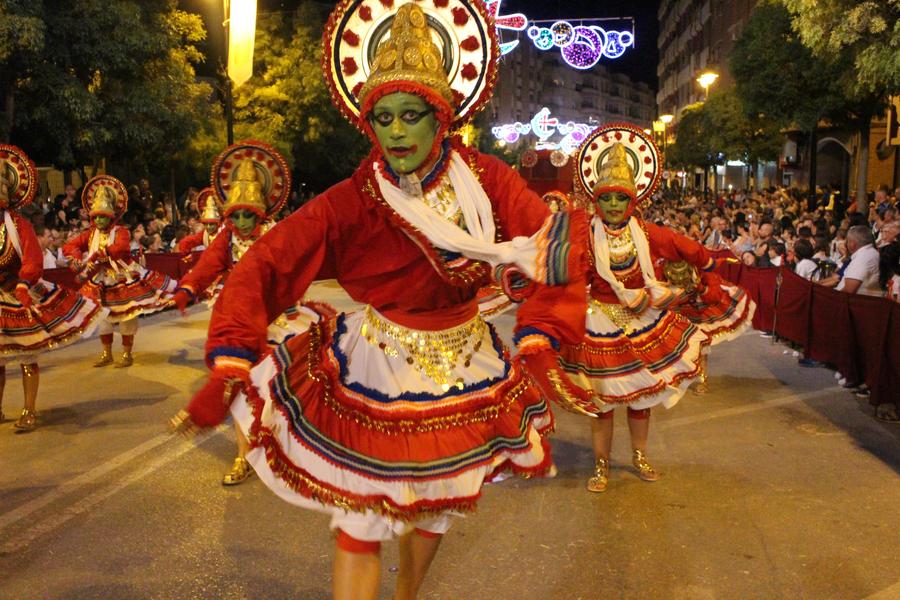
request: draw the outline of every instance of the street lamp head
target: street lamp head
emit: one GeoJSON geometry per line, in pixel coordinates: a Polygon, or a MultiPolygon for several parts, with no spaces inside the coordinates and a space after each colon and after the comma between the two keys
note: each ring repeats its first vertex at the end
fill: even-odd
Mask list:
{"type": "Polygon", "coordinates": [[[719,76],[717,73],[711,71],[707,71],[698,76],[697,79],[698,83],[705,89],[706,89],[716,81],[719,76]]]}
{"type": "Polygon", "coordinates": [[[659,119],[663,124],[667,125],[671,123],[674,119],[674,115],[670,114],[662,114],[664,115],[660,115],[659,119]]]}

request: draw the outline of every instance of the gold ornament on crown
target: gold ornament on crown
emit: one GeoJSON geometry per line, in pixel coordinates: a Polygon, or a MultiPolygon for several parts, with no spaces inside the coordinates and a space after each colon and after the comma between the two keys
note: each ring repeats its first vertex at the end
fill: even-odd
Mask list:
{"type": "Polygon", "coordinates": [[[398,9],[391,26],[390,38],[378,46],[372,66],[371,73],[360,91],[359,97],[362,105],[369,93],[382,84],[403,81],[418,83],[435,91],[453,107],[454,103],[453,96],[443,64],[441,52],[432,39],[424,11],[413,2],[402,6],[398,9]]]}
{"type": "Polygon", "coordinates": [[[115,191],[111,188],[102,184],[97,189],[93,197],[89,213],[91,216],[100,215],[107,215],[114,216],[117,212],[117,208],[115,195],[115,191]]]}
{"type": "Polygon", "coordinates": [[[637,193],[634,178],[634,174],[628,162],[625,146],[619,142],[615,142],[612,147],[607,158],[600,168],[598,174],[598,180],[595,190],[601,190],[604,188],[614,187],[623,188],[630,191],[633,195],[637,193]]]}
{"type": "Polygon", "coordinates": [[[0,160],[0,200],[5,204],[9,203],[11,188],[14,182],[7,177],[7,160],[0,160]]]}
{"type": "Polygon", "coordinates": [[[221,221],[221,215],[215,201],[211,198],[209,198],[206,203],[201,214],[200,221],[205,223],[221,221]]]}
{"type": "Polygon", "coordinates": [[[227,214],[230,208],[238,205],[254,207],[265,214],[268,208],[265,202],[261,181],[257,169],[253,160],[249,158],[243,158],[239,164],[226,201],[223,207],[223,212],[227,214]]]}

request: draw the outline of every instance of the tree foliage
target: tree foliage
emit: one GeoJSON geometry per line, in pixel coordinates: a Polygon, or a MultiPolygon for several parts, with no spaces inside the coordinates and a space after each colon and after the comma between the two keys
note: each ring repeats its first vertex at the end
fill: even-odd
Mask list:
{"type": "Polygon", "coordinates": [[[351,174],[369,146],[364,137],[343,119],[331,102],[330,93],[321,71],[321,34],[326,16],[317,5],[305,1],[292,16],[281,13],[262,14],[257,26],[254,60],[254,76],[234,92],[235,138],[248,137],[270,142],[292,160],[297,177],[313,189],[320,190],[351,174]]]}
{"type": "Polygon", "coordinates": [[[707,116],[707,123],[710,128],[708,135],[709,144],[718,154],[722,154],[726,160],[740,160],[750,165],[760,161],[770,161],[778,158],[782,142],[780,128],[774,120],[764,115],[749,113],[741,101],[734,87],[712,93],[702,108],[707,116]]]}
{"type": "Polygon", "coordinates": [[[827,62],[817,58],[800,40],[792,28],[790,15],[784,6],[776,2],[764,1],[757,5],[732,50],[729,62],[730,70],[735,78],[737,93],[749,114],[765,114],[769,119],[784,126],[797,125],[802,131],[811,132],[819,121],[841,111],[845,101],[839,81],[839,71],[827,62]]]}
{"type": "Polygon", "coordinates": [[[683,167],[697,166],[706,168],[712,164],[711,148],[709,136],[711,129],[708,113],[704,109],[704,103],[696,103],[683,108],[676,126],[676,141],[668,147],[669,157],[669,163],[674,166],[683,167]]]}
{"type": "Polygon", "coordinates": [[[196,46],[207,35],[199,16],[178,10],[176,0],[124,0],[116,2],[101,0],[25,0],[31,17],[42,21],[43,42],[10,52],[4,60],[0,57],[0,69],[15,73],[15,78],[4,81],[4,93],[15,98],[13,141],[26,148],[39,162],[53,164],[64,169],[96,164],[102,158],[117,158],[142,171],[168,166],[203,121],[208,121],[214,108],[209,102],[211,87],[196,80],[194,66],[204,58],[196,46]]]}
{"type": "Polygon", "coordinates": [[[828,61],[839,61],[843,55],[851,60],[853,67],[844,81],[854,96],[900,91],[900,0],[830,0],[826,2],[811,2],[807,0],[781,0],[790,13],[793,27],[803,44],[812,50],[814,54],[828,61]]]}

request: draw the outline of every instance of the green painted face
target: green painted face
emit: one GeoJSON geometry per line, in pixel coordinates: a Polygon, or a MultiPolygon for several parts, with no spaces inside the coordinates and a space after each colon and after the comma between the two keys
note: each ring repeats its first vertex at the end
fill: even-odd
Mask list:
{"type": "Polygon", "coordinates": [[[93,217],[93,222],[96,227],[102,231],[104,231],[108,229],[111,223],[110,217],[105,215],[98,215],[93,217]]]}
{"type": "Polygon", "coordinates": [[[205,226],[207,233],[211,235],[215,234],[219,227],[219,224],[215,223],[206,223],[205,226]]]}
{"type": "Polygon", "coordinates": [[[627,194],[619,192],[608,192],[600,195],[597,201],[598,207],[602,211],[604,222],[613,225],[619,224],[625,220],[626,216],[626,212],[631,199],[627,194]]]}
{"type": "Polygon", "coordinates": [[[434,109],[419,96],[407,93],[397,92],[385,96],[376,102],[370,115],[369,119],[387,162],[394,171],[401,174],[411,173],[422,167],[430,152],[439,128],[439,123],[434,113],[434,109]]]}
{"type": "Polygon", "coordinates": [[[245,239],[249,237],[256,227],[258,216],[253,212],[246,209],[240,209],[232,212],[229,216],[239,236],[245,239]]]}

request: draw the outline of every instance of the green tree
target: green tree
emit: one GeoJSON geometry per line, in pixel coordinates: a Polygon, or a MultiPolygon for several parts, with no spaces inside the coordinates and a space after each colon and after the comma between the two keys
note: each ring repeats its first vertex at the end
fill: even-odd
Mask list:
{"type": "Polygon", "coordinates": [[[737,93],[748,114],[763,115],[773,123],[784,127],[795,126],[806,135],[810,153],[810,187],[815,186],[817,130],[820,121],[840,114],[846,104],[839,81],[839,69],[816,57],[802,43],[792,28],[790,15],[783,5],[767,0],[757,5],[735,44],[729,59],[729,65],[736,82],[737,93]]]}
{"type": "Polygon", "coordinates": [[[713,157],[710,142],[712,127],[703,103],[695,103],[684,108],[681,113],[675,129],[675,142],[668,146],[669,157],[668,161],[671,166],[683,168],[700,167],[704,168],[704,188],[707,184],[706,172],[713,163],[713,157]]]}
{"type": "Polygon", "coordinates": [[[764,115],[748,113],[733,86],[712,93],[700,109],[705,112],[710,127],[708,143],[717,155],[721,154],[725,160],[741,160],[748,166],[747,179],[760,161],[772,161],[778,158],[783,138],[778,124],[772,119],[764,115]]]}
{"type": "Polygon", "coordinates": [[[870,125],[873,118],[883,110],[888,94],[900,92],[900,0],[865,1],[853,0],[832,0],[828,2],[811,2],[800,0],[780,0],[789,12],[793,28],[804,45],[819,59],[825,62],[836,71],[835,79],[848,101],[844,108],[843,121],[858,133],[860,141],[857,152],[857,176],[856,187],[859,198],[863,197],[868,187],[867,177],[870,140],[870,125]]]}
{"type": "Polygon", "coordinates": [[[214,107],[208,102],[211,87],[196,80],[193,66],[203,59],[196,45],[207,35],[199,17],[176,9],[176,0],[125,0],[117,2],[98,0],[46,0],[34,3],[35,17],[43,21],[45,43],[39,51],[20,56],[13,93],[17,99],[13,137],[40,161],[69,169],[98,164],[102,158],[114,159],[144,173],[172,168],[175,158],[199,126],[209,118],[214,107]]]}
{"type": "Polygon", "coordinates": [[[900,91],[900,0],[831,0],[827,2],[810,2],[806,0],[781,0],[791,14],[793,26],[803,43],[817,55],[832,61],[838,60],[842,55],[850,55],[853,64],[852,75],[847,82],[858,92],[879,94],[886,90],[900,91]]]}
{"type": "Polygon", "coordinates": [[[274,12],[258,19],[254,58],[254,76],[234,92],[235,129],[237,138],[254,138],[270,143],[291,159],[297,178],[314,190],[321,190],[350,175],[370,146],[362,135],[343,119],[331,102],[329,91],[321,71],[321,34],[326,16],[318,5],[305,1],[292,16],[274,12]]]}
{"type": "Polygon", "coordinates": [[[0,141],[8,141],[15,118],[16,91],[21,77],[25,75],[25,65],[35,62],[34,57],[43,51],[45,42],[45,30],[44,23],[40,16],[42,11],[42,3],[38,0],[0,0],[0,91],[3,101],[2,109],[3,119],[0,125],[0,141]]]}

